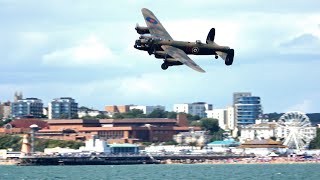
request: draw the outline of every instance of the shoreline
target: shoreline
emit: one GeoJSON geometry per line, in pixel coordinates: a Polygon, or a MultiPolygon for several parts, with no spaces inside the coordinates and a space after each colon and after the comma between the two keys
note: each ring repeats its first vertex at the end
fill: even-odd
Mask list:
{"type": "MultiPolygon", "coordinates": [[[[198,160],[194,159],[174,160],[169,159],[158,161],[158,163],[153,163],[156,164],[215,164],[213,165],[220,164],[230,164],[239,165],[252,164],[250,165],[259,164],[320,164],[320,158],[313,158],[307,159],[303,158],[281,157],[274,157],[260,158],[257,157],[253,158],[242,158],[216,159],[212,159],[198,160]]],[[[21,162],[20,159],[8,159],[6,160],[0,160],[0,165],[14,165],[18,166],[21,162]]],[[[129,165],[125,163],[121,165],[129,165]]],[[[44,166],[42,165],[35,165],[38,166],[44,166]]]]}
{"type": "Polygon", "coordinates": [[[194,160],[179,161],[175,160],[167,160],[160,164],[320,164],[320,159],[308,159],[292,158],[282,157],[278,157],[276,158],[270,158],[272,159],[264,158],[252,158],[234,159],[214,160],[206,160],[203,162],[201,162],[194,160]]]}

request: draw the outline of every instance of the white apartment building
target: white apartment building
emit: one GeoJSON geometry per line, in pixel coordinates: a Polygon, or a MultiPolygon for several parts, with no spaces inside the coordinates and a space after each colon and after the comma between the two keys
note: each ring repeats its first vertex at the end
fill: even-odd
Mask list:
{"type": "Polygon", "coordinates": [[[153,111],[157,109],[159,109],[165,111],[165,106],[158,105],[154,106],[144,106],[138,105],[134,105],[129,107],[130,110],[137,109],[143,111],[143,115],[144,114],[148,115],[149,114],[153,111]]]}
{"type": "Polygon", "coordinates": [[[195,143],[199,146],[203,146],[210,141],[210,137],[206,131],[193,131],[191,128],[189,132],[181,132],[173,136],[173,140],[180,144],[185,145],[189,145],[191,143],[195,143]]]}
{"type": "Polygon", "coordinates": [[[237,126],[237,124],[235,116],[235,110],[234,106],[227,106],[227,113],[226,117],[227,115],[226,119],[227,117],[226,122],[226,128],[230,130],[235,130],[235,129],[237,126]]]}
{"type": "Polygon", "coordinates": [[[206,111],[208,119],[209,118],[217,119],[219,124],[219,126],[220,128],[225,130],[226,129],[227,121],[227,109],[215,109],[207,111],[206,111]]]}
{"type": "Polygon", "coordinates": [[[212,110],[212,104],[208,104],[204,102],[196,102],[194,103],[190,103],[178,104],[174,104],[174,106],[173,111],[178,113],[181,112],[182,112],[193,115],[197,115],[201,118],[203,118],[207,117],[206,111],[212,110]]]}
{"type": "Polygon", "coordinates": [[[240,142],[251,141],[249,140],[260,139],[269,139],[272,137],[276,137],[275,131],[276,125],[276,123],[275,122],[271,122],[269,123],[264,123],[248,125],[241,128],[241,135],[239,138],[240,142]]]}
{"type": "Polygon", "coordinates": [[[209,118],[211,118],[218,119],[220,128],[224,129],[225,130],[234,130],[236,126],[236,124],[234,116],[234,107],[232,106],[227,106],[227,108],[225,109],[215,109],[207,111],[206,111],[208,119],[209,118]]]}

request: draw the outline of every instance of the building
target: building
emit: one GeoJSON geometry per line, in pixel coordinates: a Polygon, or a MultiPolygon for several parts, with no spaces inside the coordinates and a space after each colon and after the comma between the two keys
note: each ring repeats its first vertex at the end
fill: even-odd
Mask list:
{"type": "Polygon", "coordinates": [[[85,107],[82,107],[78,108],[78,118],[87,117],[85,116],[95,117],[99,115],[103,115],[107,116],[108,115],[107,112],[103,111],[96,110],[85,107]]]}
{"type": "Polygon", "coordinates": [[[251,96],[251,93],[235,93],[233,94],[235,113],[235,122],[236,120],[238,126],[241,126],[250,124],[254,124],[259,115],[262,114],[261,100],[260,97],[256,96],[251,96]]]}
{"type": "Polygon", "coordinates": [[[206,111],[212,110],[212,104],[208,104],[204,102],[194,102],[196,103],[175,104],[174,105],[173,111],[178,113],[181,112],[193,115],[197,115],[201,118],[203,118],[207,117],[206,111]]]}
{"type": "Polygon", "coordinates": [[[47,122],[39,119],[25,118],[21,118],[12,121],[7,124],[4,125],[3,128],[0,128],[0,134],[21,134],[30,133],[30,126],[34,124],[43,129],[48,129],[48,125],[47,122]]]}
{"type": "Polygon", "coordinates": [[[212,110],[206,111],[207,117],[210,118],[217,119],[219,124],[219,126],[220,128],[225,130],[227,125],[227,109],[214,109],[212,110]]]}
{"type": "Polygon", "coordinates": [[[58,147],[52,148],[45,148],[44,153],[49,155],[56,154],[75,154],[79,155],[80,154],[85,155],[90,155],[93,153],[114,154],[137,154],[139,153],[139,149],[138,145],[125,143],[121,144],[109,144],[105,141],[100,139],[95,135],[94,134],[90,140],[85,141],[85,146],[83,146],[76,150],[77,149],[63,148],[58,147]]]}
{"type": "Polygon", "coordinates": [[[250,141],[256,139],[269,139],[273,137],[276,137],[275,131],[276,123],[274,122],[270,122],[272,123],[267,123],[253,124],[242,127],[241,130],[240,142],[250,141]]]}
{"type": "Polygon", "coordinates": [[[219,127],[225,130],[234,130],[236,126],[236,124],[234,116],[234,107],[232,106],[227,106],[226,109],[215,109],[207,111],[206,111],[208,119],[209,118],[213,118],[218,120],[219,122],[219,127]]]}
{"type": "Polygon", "coordinates": [[[147,115],[154,111],[154,110],[159,109],[165,111],[165,106],[159,106],[161,105],[153,106],[143,106],[133,105],[132,107],[131,105],[129,109],[131,110],[136,109],[143,111],[144,112],[142,113],[147,115]]]}
{"type": "Polygon", "coordinates": [[[14,102],[18,102],[18,101],[23,99],[23,95],[22,92],[15,92],[14,97],[14,102]]]}
{"type": "Polygon", "coordinates": [[[22,99],[18,100],[15,102],[11,103],[11,112],[13,117],[15,118],[19,118],[27,116],[31,116],[37,118],[41,118],[43,114],[43,105],[42,100],[35,98],[25,98],[27,99],[22,99]]]}
{"type": "Polygon", "coordinates": [[[235,130],[236,126],[237,128],[237,123],[235,117],[235,113],[234,106],[227,106],[226,110],[227,109],[226,125],[226,129],[233,130],[235,130]]]}
{"type": "Polygon", "coordinates": [[[0,103],[0,119],[3,118],[5,119],[10,117],[11,115],[11,103],[9,100],[8,102],[0,103]]]}
{"type": "Polygon", "coordinates": [[[72,119],[77,118],[78,114],[78,103],[75,102],[75,100],[69,97],[60,97],[62,98],[57,98],[51,101],[48,105],[48,118],[51,119],[72,119]]]}
{"type": "Polygon", "coordinates": [[[106,105],[105,107],[105,111],[107,111],[107,112],[112,114],[115,113],[125,113],[130,111],[130,106],[133,106],[131,105],[106,105]]]}
{"type": "Polygon", "coordinates": [[[204,146],[210,139],[210,137],[206,131],[194,131],[194,129],[193,128],[189,128],[191,129],[187,132],[181,132],[178,134],[173,136],[173,140],[178,143],[184,145],[188,145],[192,143],[194,143],[199,146],[204,146]]]}
{"type": "MultiPolygon", "coordinates": [[[[62,119],[56,120],[48,120],[49,128],[45,129],[38,130],[38,137],[46,138],[50,139],[73,140],[79,140],[83,141],[91,138],[92,135],[97,135],[101,140],[105,140],[109,143],[123,143],[146,142],[162,142],[171,141],[174,135],[180,132],[188,132],[189,130],[187,118],[185,114],[178,114],[177,119],[159,118],[145,118],[111,119],[100,119],[90,120],[82,119],[66,120],[62,119]]],[[[201,129],[198,127],[194,127],[195,132],[201,129]]]]}
{"type": "Polygon", "coordinates": [[[270,154],[272,152],[276,152],[282,154],[286,152],[288,148],[280,143],[282,142],[271,140],[273,139],[264,139],[258,140],[260,139],[256,139],[254,140],[248,141],[242,144],[238,147],[238,149],[242,149],[243,153],[246,154],[254,154],[260,156],[266,156],[270,154]]]}
{"type": "Polygon", "coordinates": [[[233,94],[233,105],[238,103],[238,99],[242,97],[248,97],[252,96],[251,92],[236,92],[234,93],[233,94]]]}
{"type": "Polygon", "coordinates": [[[232,148],[236,147],[240,145],[241,144],[233,139],[224,139],[226,140],[219,141],[215,141],[208,143],[206,148],[210,151],[207,152],[226,152],[230,150],[232,148]]]}

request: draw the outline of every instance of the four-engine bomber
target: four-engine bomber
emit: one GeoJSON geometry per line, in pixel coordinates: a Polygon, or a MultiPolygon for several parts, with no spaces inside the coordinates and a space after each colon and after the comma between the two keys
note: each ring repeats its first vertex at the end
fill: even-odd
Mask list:
{"type": "Polygon", "coordinates": [[[142,13],[145,19],[147,26],[148,27],[144,27],[137,25],[135,29],[140,36],[135,42],[134,48],[140,50],[147,51],[150,55],[154,54],[155,58],[161,59],[165,60],[161,66],[162,69],[165,70],[170,66],[182,65],[184,64],[197,71],[202,72],[206,72],[200,67],[192,60],[187,56],[188,54],[197,55],[214,55],[217,60],[219,56],[224,60],[226,65],[232,65],[234,57],[234,50],[227,46],[220,46],[214,42],[215,34],[215,30],[213,27],[209,32],[206,41],[206,43],[202,43],[199,39],[195,42],[177,41],[172,39],[160,22],[150,10],[143,8],[142,13]]]}

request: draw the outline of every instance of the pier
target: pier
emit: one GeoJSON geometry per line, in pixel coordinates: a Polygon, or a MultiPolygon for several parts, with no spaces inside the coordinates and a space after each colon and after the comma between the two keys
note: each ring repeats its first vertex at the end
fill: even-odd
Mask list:
{"type": "Polygon", "coordinates": [[[56,156],[28,156],[20,158],[18,165],[26,166],[31,165],[120,165],[141,164],[164,164],[169,161],[169,162],[190,163],[205,162],[209,160],[220,160],[234,158],[250,158],[254,156],[228,156],[206,155],[106,155],[104,156],[88,156],[84,157],[78,156],[62,156],[64,157],[56,156]]]}

